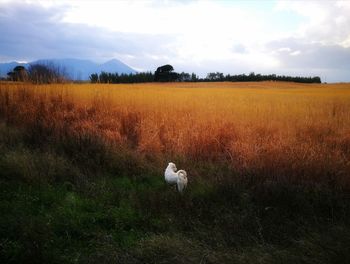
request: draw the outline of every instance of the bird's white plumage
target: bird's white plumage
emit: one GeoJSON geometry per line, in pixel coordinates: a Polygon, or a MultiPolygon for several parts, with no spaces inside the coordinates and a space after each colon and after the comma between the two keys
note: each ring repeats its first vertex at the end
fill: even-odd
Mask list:
{"type": "Polygon", "coordinates": [[[176,184],[177,186],[178,191],[181,192],[187,187],[188,180],[187,179],[187,175],[186,171],[182,170],[177,171],[176,165],[174,163],[170,162],[167,167],[164,174],[165,178],[165,181],[169,184],[176,184]]]}
{"type": "Polygon", "coordinates": [[[171,162],[170,162],[167,167],[165,171],[165,181],[169,184],[176,184],[178,176],[176,172],[177,169],[175,164],[171,162]]]}
{"type": "Polygon", "coordinates": [[[177,187],[179,192],[182,192],[187,186],[187,182],[188,182],[187,178],[187,174],[186,171],[182,170],[178,170],[180,171],[177,171],[178,176],[177,183],[177,187]]]}

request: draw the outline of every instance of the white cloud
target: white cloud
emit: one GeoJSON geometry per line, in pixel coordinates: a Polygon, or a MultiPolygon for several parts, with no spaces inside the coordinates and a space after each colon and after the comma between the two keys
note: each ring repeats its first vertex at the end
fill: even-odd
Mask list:
{"type": "Polygon", "coordinates": [[[293,37],[297,37],[309,40],[311,42],[315,42],[327,45],[341,45],[345,47],[349,47],[350,39],[350,1],[281,1],[277,3],[276,9],[281,10],[287,10],[295,12],[306,18],[306,22],[300,26],[293,37]]]}
{"type": "Polygon", "coordinates": [[[296,56],[302,53],[301,52],[300,50],[297,50],[290,53],[291,56],[296,56]]]}
{"type": "Polygon", "coordinates": [[[291,52],[291,49],[288,47],[281,47],[283,48],[279,48],[278,51],[281,52],[291,52]]]}
{"type": "Polygon", "coordinates": [[[145,1],[126,2],[122,1],[101,1],[95,2],[77,1],[72,8],[65,15],[62,21],[68,23],[79,23],[106,28],[112,31],[119,32],[151,34],[166,34],[176,36],[177,41],[173,44],[173,48],[178,49],[180,56],[188,56],[208,58],[227,56],[227,54],[230,50],[233,40],[239,40],[245,43],[258,43],[266,36],[262,17],[253,10],[244,10],[230,6],[223,6],[222,2],[204,1],[197,1],[186,3],[182,3],[170,2],[172,5],[165,5],[157,6],[157,4],[151,1],[143,2],[145,1]]]}

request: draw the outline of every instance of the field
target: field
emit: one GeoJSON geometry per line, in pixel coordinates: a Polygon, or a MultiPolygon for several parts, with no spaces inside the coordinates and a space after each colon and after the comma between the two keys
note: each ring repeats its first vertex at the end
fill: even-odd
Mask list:
{"type": "Polygon", "coordinates": [[[0,262],[63,263],[300,263],[346,263],[350,258],[350,119],[350,84],[303,84],[272,82],[250,83],[161,83],[126,85],[79,84],[43,85],[3,82],[0,86],[0,215],[0,262]],[[174,188],[165,184],[162,176],[169,160],[188,172],[189,186],[184,195],[179,195],[174,188]]]}

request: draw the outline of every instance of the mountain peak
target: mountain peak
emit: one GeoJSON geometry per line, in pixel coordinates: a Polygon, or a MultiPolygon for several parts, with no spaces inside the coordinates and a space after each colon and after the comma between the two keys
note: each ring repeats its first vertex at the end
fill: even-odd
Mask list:
{"type": "Polygon", "coordinates": [[[112,59],[110,60],[109,60],[101,64],[102,65],[127,65],[125,64],[120,61],[116,59],[112,59]]]}
{"type": "Polygon", "coordinates": [[[112,59],[111,59],[105,62],[104,64],[109,63],[116,63],[114,62],[120,63],[120,61],[114,58],[112,59]]]}

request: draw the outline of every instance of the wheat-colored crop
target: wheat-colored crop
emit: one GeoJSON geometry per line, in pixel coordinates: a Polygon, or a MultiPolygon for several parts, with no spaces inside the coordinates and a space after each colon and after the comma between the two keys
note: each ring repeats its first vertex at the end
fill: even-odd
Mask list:
{"type": "MultiPolygon", "coordinates": [[[[225,164],[238,175],[254,175],[263,178],[301,182],[340,182],[344,185],[349,184],[350,170],[350,84],[303,84],[272,82],[258,83],[161,83],[114,85],[92,84],[66,84],[37,86],[26,84],[0,83],[0,117],[9,124],[25,128],[32,133],[33,140],[44,140],[47,136],[58,141],[72,135],[76,140],[87,135],[101,139],[104,143],[116,147],[124,146],[144,157],[160,162],[181,157],[188,165],[205,162],[213,164],[225,164]]],[[[192,176],[200,175],[193,169],[192,176]]]]}

